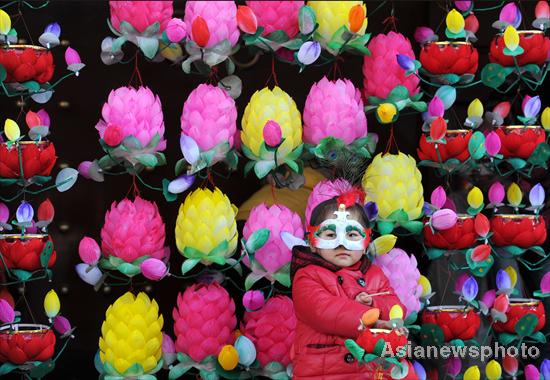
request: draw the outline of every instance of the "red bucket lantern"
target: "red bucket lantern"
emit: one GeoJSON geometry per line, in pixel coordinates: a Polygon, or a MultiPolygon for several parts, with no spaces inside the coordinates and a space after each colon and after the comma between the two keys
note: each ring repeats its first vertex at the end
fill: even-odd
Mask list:
{"type": "Polygon", "coordinates": [[[474,226],[474,217],[467,215],[457,215],[457,223],[449,229],[445,230],[437,230],[433,231],[429,226],[425,226],[423,230],[424,243],[427,247],[452,250],[456,250],[470,248],[475,244],[477,237],[474,226]]]}
{"type": "Polygon", "coordinates": [[[459,75],[468,74],[475,74],[478,67],[478,54],[477,50],[470,42],[458,41],[454,42],[444,41],[442,42],[433,42],[425,44],[420,52],[420,61],[424,69],[433,74],[455,74],[459,75]]]}
{"type": "Polygon", "coordinates": [[[395,355],[399,350],[401,348],[407,345],[407,336],[398,332],[397,330],[379,329],[367,329],[363,331],[356,341],[356,343],[364,349],[366,353],[373,353],[378,340],[383,339],[386,345],[385,351],[388,352],[391,348],[391,352],[395,355]]]}
{"type": "Polygon", "coordinates": [[[422,314],[422,323],[427,324],[434,324],[440,327],[443,331],[446,342],[456,339],[469,340],[475,337],[480,326],[480,316],[470,307],[466,307],[459,305],[453,305],[449,306],[436,306],[428,307],[422,314]]]}
{"type": "Polygon", "coordinates": [[[42,47],[29,45],[11,45],[0,48],[0,63],[5,68],[7,76],[5,82],[7,83],[18,82],[35,81],[42,84],[47,82],[52,78],[54,71],[53,57],[50,51],[42,47]]]}
{"type": "Polygon", "coordinates": [[[543,244],[546,240],[547,233],[544,218],[533,215],[517,215],[496,215],[491,218],[491,230],[493,234],[490,241],[496,246],[508,246],[512,245],[524,248],[528,248],[534,246],[543,244]]]}
{"type": "Polygon", "coordinates": [[[546,135],[544,129],[540,126],[533,126],[514,125],[510,126],[506,126],[496,129],[496,133],[499,137],[501,141],[501,146],[500,153],[506,158],[514,157],[526,159],[530,156],[539,144],[545,142],[546,135]]]}
{"type": "MultiPolygon", "coordinates": [[[[51,236],[44,234],[30,234],[24,235],[10,234],[0,235],[0,252],[6,266],[10,269],[21,269],[29,271],[34,271],[42,268],[40,261],[40,255],[48,241],[52,242],[51,236]]],[[[48,267],[52,267],[56,260],[56,253],[54,249],[48,263],[48,267]]],[[[0,261],[0,269],[3,269],[4,264],[0,261]]]]}
{"type": "MultiPolygon", "coordinates": [[[[550,49],[550,39],[544,35],[543,31],[533,30],[518,31],[518,33],[520,38],[519,45],[524,51],[523,53],[515,57],[519,66],[523,66],[529,64],[541,65],[545,63],[550,49]]],[[[490,62],[497,63],[503,66],[514,66],[514,60],[512,56],[508,56],[504,54],[505,45],[503,35],[501,34],[495,36],[491,42],[489,56],[490,62]]]]}
{"type": "Polygon", "coordinates": [[[13,364],[20,365],[28,362],[39,361],[43,362],[52,358],[54,353],[56,338],[52,330],[48,327],[43,325],[27,324],[14,324],[0,327],[0,363],[9,362],[13,364]]]}
{"type": "MultiPolygon", "coordinates": [[[[18,143],[20,148],[24,179],[28,179],[34,176],[49,176],[56,162],[57,158],[54,143],[47,141],[36,142],[32,141],[20,141],[18,143]]],[[[15,144],[8,148],[5,142],[0,145],[0,177],[5,178],[20,178],[19,150],[15,144]]]]}
{"type": "Polygon", "coordinates": [[[507,319],[507,323],[500,322],[496,322],[493,324],[493,328],[496,332],[503,333],[503,332],[515,334],[515,328],[516,324],[521,318],[527,314],[535,314],[538,318],[538,322],[534,330],[535,333],[544,327],[546,321],[545,312],[543,305],[540,301],[535,299],[515,298],[511,298],[508,311],[506,313],[507,319]]]}
{"type": "Polygon", "coordinates": [[[472,135],[472,130],[448,130],[445,136],[446,144],[438,144],[439,157],[435,147],[435,143],[427,141],[428,134],[422,134],[417,151],[418,155],[421,160],[428,160],[436,162],[444,162],[452,158],[454,158],[462,162],[466,160],[470,155],[468,148],[468,144],[472,135]]]}

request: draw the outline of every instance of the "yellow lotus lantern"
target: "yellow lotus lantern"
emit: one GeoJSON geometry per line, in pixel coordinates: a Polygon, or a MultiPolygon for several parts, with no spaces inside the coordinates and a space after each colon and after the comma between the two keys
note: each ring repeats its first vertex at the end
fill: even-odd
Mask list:
{"type": "MultiPolygon", "coordinates": [[[[344,26],[350,26],[350,12],[354,6],[361,5],[363,8],[366,15],[366,7],[363,3],[363,1],[308,1],[307,5],[313,9],[319,26],[316,32],[320,43],[324,48],[329,41],[330,41],[337,30],[344,26]]],[[[359,34],[364,34],[369,20],[365,18],[361,27],[355,32],[359,34]]]]}

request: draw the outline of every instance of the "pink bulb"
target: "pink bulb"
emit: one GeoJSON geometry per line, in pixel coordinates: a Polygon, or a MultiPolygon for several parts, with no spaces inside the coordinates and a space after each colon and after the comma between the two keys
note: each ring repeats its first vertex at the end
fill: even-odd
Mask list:
{"type": "Polygon", "coordinates": [[[455,285],[454,289],[456,293],[461,294],[463,286],[467,279],[470,277],[469,274],[464,272],[465,273],[461,273],[456,282],[455,285]]]}
{"type": "Polygon", "coordinates": [[[162,352],[165,353],[175,353],[176,349],[175,344],[172,338],[168,335],[164,333],[163,332],[162,348],[162,352]]]}
{"type": "Polygon", "coordinates": [[[79,244],[79,256],[83,262],[89,265],[95,265],[98,261],[100,257],[101,253],[100,247],[95,240],[89,237],[83,237],[79,244]]]}
{"type": "Polygon", "coordinates": [[[538,19],[543,18],[547,18],[546,19],[550,18],[550,8],[548,2],[544,0],[542,0],[537,3],[535,10],[535,17],[538,19]]]}
{"type": "Polygon", "coordinates": [[[502,362],[502,366],[504,370],[508,375],[513,376],[517,373],[518,369],[518,361],[515,357],[510,355],[506,355],[503,360],[502,362]]]}
{"type": "Polygon", "coordinates": [[[442,209],[434,212],[431,218],[431,222],[433,227],[438,230],[447,230],[451,228],[455,225],[457,220],[457,216],[455,212],[449,209],[442,209]]]}
{"type": "Polygon", "coordinates": [[[167,268],[164,262],[158,259],[154,258],[149,258],[142,262],[140,266],[143,276],[149,279],[154,281],[158,281],[165,277],[168,272],[167,268]]]}
{"type": "Polygon", "coordinates": [[[65,52],[65,59],[67,66],[68,66],[81,63],[81,60],[79,55],[78,52],[70,47],[68,47],[65,52]]]}
{"type": "Polygon", "coordinates": [[[479,29],[479,21],[476,16],[472,13],[472,14],[465,18],[465,24],[464,29],[471,32],[475,34],[479,29]]]}
{"type": "Polygon", "coordinates": [[[499,182],[498,181],[493,183],[489,189],[488,196],[490,203],[494,205],[496,204],[500,204],[504,200],[505,192],[504,186],[499,182]]]}
{"type": "Polygon", "coordinates": [[[41,121],[41,123],[40,125],[46,126],[50,126],[50,117],[48,113],[44,109],[40,109],[37,113],[41,121]]]}
{"type": "Polygon", "coordinates": [[[0,299],[0,321],[4,323],[11,323],[13,322],[15,317],[15,313],[12,307],[6,300],[2,299],[0,299]]]}
{"type": "Polygon", "coordinates": [[[493,289],[492,289],[485,292],[482,297],[481,300],[488,308],[491,308],[492,307],[496,297],[496,291],[493,289]]]}
{"type": "Polygon", "coordinates": [[[524,110],[527,103],[532,97],[528,95],[525,95],[524,99],[522,101],[522,111],[524,110]]]}
{"type": "Polygon", "coordinates": [[[532,364],[527,364],[529,365],[525,366],[524,371],[525,380],[539,380],[540,378],[540,373],[536,366],[532,364]]]}
{"type": "Polygon", "coordinates": [[[62,316],[58,315],[54,318],[53,322],[54,322],[53,326],[56,331],[60,334],[62,335],[66,333],[71,330],[71,325],[68,319],[62,316]]]}
{"type": "Polygon", "coordinates": [[[263,294],[264,293],[258,290],[248,290],[243,296],[243,306],[247,309],[251,311],[256,311],[263,307],[265,303],[265,299],[263,294]]]}
{"type": "Polygon", "coordinates": [[[485,145],[488,154],[493,157],[498,154],[501,148],[501,142],[500,138],[496,132],[492,131],[486,137],[485,145]]]}
{"type": "Polygon", "coordinates": [[[550,293],[550,272],[547,272],[542,278],[540,284],[540,288],[542,293],[550,293]]]}
{"type": "Polygon", "coordinates": [[[493,110],[493,112],[498,113],[503,119],[507,117],[510,111],[511,106],[510,102],[506,101],[505,102],[501,102],[496,105],[493,110]]]}
{"type": "Polygon", "coordinates": [[[432,192],[430,201],[432,205],[438,208],[442,208],[444,205],[447,198],[446,193],[442,186],[439,186],[432,192]]]}
{"type": "Polygon", "coordinates": [[[438,96],[434,96],[434,97],[430,102],[428,106],[428,112],[429,116],[434,117],[442,117],[444,114],[444,110],[445,110],[443,102],[438,96]]]}
{"type": "Polygon", "coordinates": [[[282,131],[280,125],[276,121],[270,120],[264,125],[263,131],[263,135],[266,145],[271,146],[269,147],[274,147],[278,146],[281,142],[282,136],[282,131]]]}

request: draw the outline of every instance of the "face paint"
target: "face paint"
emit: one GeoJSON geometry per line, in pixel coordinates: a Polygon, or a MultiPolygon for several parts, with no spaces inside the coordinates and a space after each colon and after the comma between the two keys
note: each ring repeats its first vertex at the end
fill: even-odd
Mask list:
{"type": "Polygon", "coordinates": [[[339,210],[334,213],[337,218],[328,219],[324,221],[318,226],[310,226],[308,229],[310,233],[310,240],[311,246],[320,249],[335,249],[341,245],[347,250],[354,251],[363,250],[368,246],[370,239],[370,229],[366,229],[357,221],[353,219],[348,219],[350,213],[346,211],[344,205],[340,205],[339,210]]]}

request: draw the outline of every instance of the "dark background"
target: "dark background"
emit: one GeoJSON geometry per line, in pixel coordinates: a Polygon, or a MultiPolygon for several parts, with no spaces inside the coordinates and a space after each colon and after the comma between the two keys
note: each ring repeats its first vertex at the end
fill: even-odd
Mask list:
{"type": "MultiPolygon", "coordinates": [[[[103,184],[81,178],[68,193],[47,192],[56,209],[55,223],[50,228],[58,255],[52,285],[45,281],[28,284],[25,292],[38,322],[46,322],[42,312],[42,298],[51,286],[59,293],[62,306],[61,312],[77,327],[76,338],[59,360],[55,371],[49,378],[64,379],[79,379],[98,378],[93,363],[105,309],[127,289],[113,287],[110,292],[96,292],[77,277],[74,267],[79,261],[77,250],[80,239],[86,235],[98,239],[105,212],[113,201],[121,201],[131,188],[131,178],[127,176],[107,177],[103,184]]],[[[24,7],[23,13],[32,37],[36,40],[47,24],[56,21],[60,23],[63,37],[77,50],[86,66],[78,78],[72,77],[61,84],[45,107],[52,119],[51,140],[55,142],[59,165],[67,164],[76,168],[80,161],[98,159],[102,154],[95,125],[101,115],[101,108],[111,90],[128,84],[133,70],[132,64],[105,66],[99,58],[101,40],[110,34],[106,21],[109,16],[108,2],[100,1],[52,1],[45,9],[34,11],[24,7]]],[[[190,92],[207,78],[184,74],[179,65],[146,62],[141,55],[139,65],[144,82],[162,101],[168,146],[165,152],[169,164],[144,175],[148,182],[158,185],[163,177],[173,178],[173,165],[182,156],[179,149],[180,117],[183,104],[190,92]]],[[[369,23],[367,31],[374,34],[389,30],[383,23],[394,6],[398,31],[410,38],[416,53],[419,48],[412,38],[415,28],[424,25],[435,28],[443,22],[449,5],[444,2],[401,1],[389,2],[374,14],[369,14],[381,3],[367,0],[369,23]]],[[[329,73],[331,66],[311,68],[300,74],[297,67],[276,62],[275,67],[280,87],[293,97],[301,112],[310,86],[329,73]]],[[[262,88],[270,76],[272,59],[266,54],[250,69],[237,69],[236,74],[243,80],[243,91],[237,103],[240,118],[253,92],[262,88]]],[[[177,273],[181,260],[174,242],[174,226],[181,197],[177,202],[167,203],[160,193],[140,187],[142,197],[157,202],[166,225],[166,243],[172,250],[172,266],[177,273]]],[[[160,283],[151,285],[147,290],[158,302],[165,319],[165,330],[173,336],[171,311],[175,304],[177,292],[185,289],[186,282],[166,278],[160,283]]],[[[250,196],[261,184],[254,176],[242,180],[242,170],[229,180],[215,178],[215,182],[237,206],[250,196]]],[[[419,116],[401,117],[395,128],[399,149],[416,157],[416,147],[420,134],[421,120],[419,116]]],[[[474,97],[479,97],[487,108],[506,98],[481,85],[472,89],[460,90],[455,108],[459,120],[465,119],[465,107],[474,97]]],[[[481,25],[476,46],[479,50],[480,68],[487,62],[488,44],[495,31],[489,25],[499,17],[498,10],[476,14],[481,25]]],[[[357,87],[362,87],[361,57],[345,56],[345,61],[340,64],[342,76],[351,79],[357,87]]],[[[369,131],[380,135],[379,152],[385,145],[390,129],[380,126],[371,113],[368,117],[369,131]]],[[[20,111],[15,99],[3,98],[0,102],[2,118],[15,118],[20,111]]],[[[426,198],[441,180],[434,177],[430,171],[422,171],[426,198]]],[[[53,49],[57,67],[54,80],[62,75],[65,65],[63,58],[64,46],[53,49]]],[[[524,22],[532,22],[535,2],[522,2],[524,22]]],[[[421,249],[407,240],[400,240],[398,245],[418,255],[421,249]]],[[[176,1],[174,17],[183,17],[184,1],[176,1]]],[[[20,37],[28,38],[20,22],[15,25],[20,37]]],[[[42,107],[29,100],[25,107],[35,111],[42,107]]],[[[237,57],[242,61],[251,59],[244,48],[237,57]]],[[[450,121],[450,129],[460,128],[455,119],[450,121]]],[[[492,6],[497,2],[480,2],[477,6],[492,6]]],[[[239,305],[238,292],[228,286],[239,305]]],[[[548,104],[548,96],[544,93],[542,105],[548,104]]],[[[34,199],[36,207],[45,196],[34,199]]],[[[444,23],[438,33],[443,40],[444,23]]],[[[13,295],[17,296],[18,288],[10,288],[13,295]]],[[[12,204],[9,209],[14,213],[16,205],[12,204]]],[[[7,12],[13,15],[16,6],[7,12]]],[[[20,125],[25,129],[22,119],[20,125]]]]}

